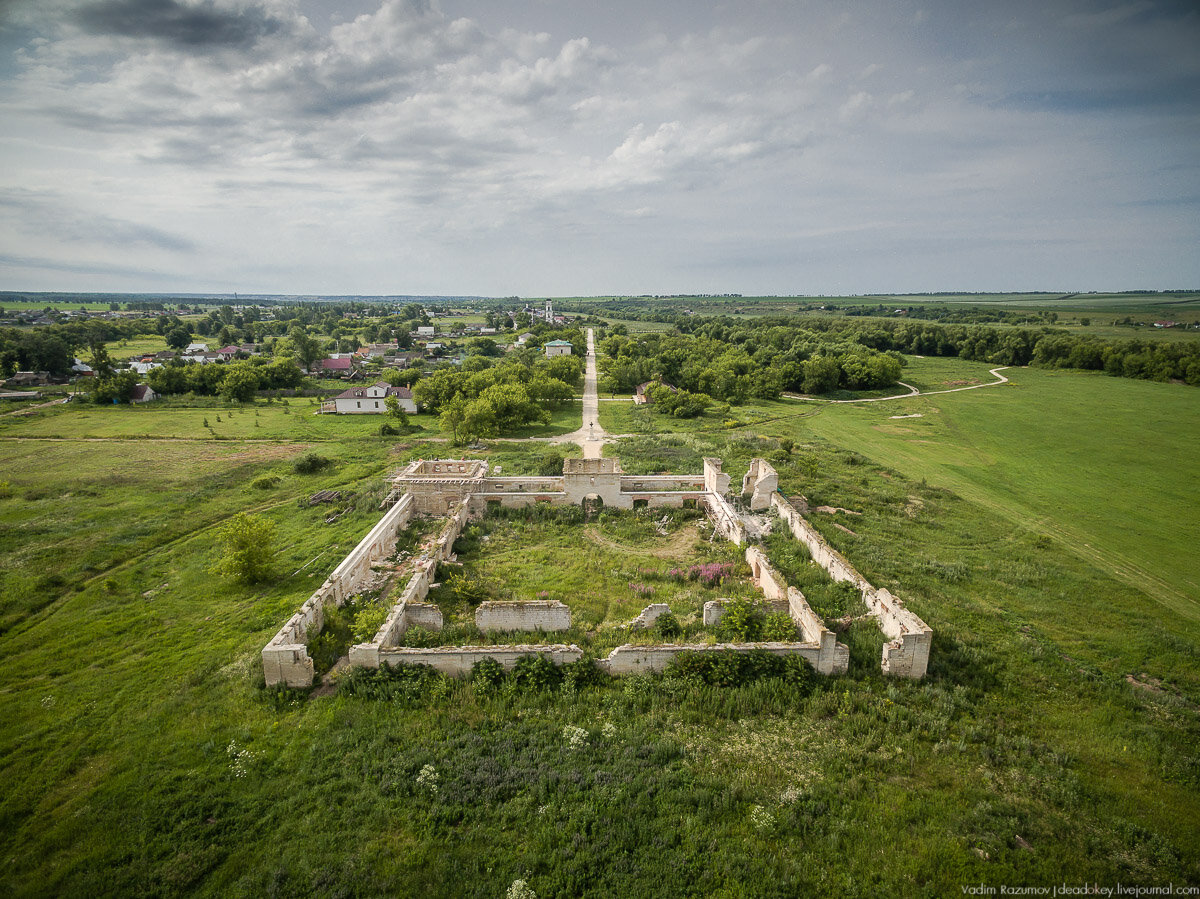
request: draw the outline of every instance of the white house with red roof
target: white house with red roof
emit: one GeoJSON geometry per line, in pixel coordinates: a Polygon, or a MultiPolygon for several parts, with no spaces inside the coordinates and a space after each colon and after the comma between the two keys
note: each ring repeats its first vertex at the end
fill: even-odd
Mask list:
{"type": "Polygon", "coordinates": [[[351,388],[333,398],[334,411],[339,414],[381,414],[387,412],[386,399],[389,395],[396,397],[401,408],[410,413],[416,413],[417,409],[410,387],[393,387],[385,382],[379,382],[372,385],[351,388]]]}

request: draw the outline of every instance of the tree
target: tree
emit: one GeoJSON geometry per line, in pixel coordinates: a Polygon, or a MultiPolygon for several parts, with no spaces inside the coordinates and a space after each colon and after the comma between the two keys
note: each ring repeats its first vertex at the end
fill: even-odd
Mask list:
{"type": "Polygon", "coordinates": [[[399,421],[400,425],[407,428],[409,424],[408,416],[406,410],[401,406],[397,397],[393,395],[388,395],[385,399],[385,406],[389,415],[395,418],[399,421]]]}
{"type": "Polygon", "coordinates": [[[306,371],[310,371],[312,364],[324,356],[319,342],[300,327],[295,327],[289,333],[297,358],[304,366],[306,371]]]}
{"type": "Polygon", "coordinates": [[[248,584],[260,583],[271,578],[274,553],[273,546],[276,531],[275,524],[260,516],[240,512],[220,530],[218,536],[223,546],[223,554],[212,569],[215,574],[248,584]]]}
{"type": "Polygon", "coordinates": [[[253,400],[259,387],[259,377],[255,367],[245,362],[236,362],[228,366],[220,388],[221,396],[229,400],[239,402],[248,402],[253,400]]]}
{"type": "Polygon", "coordinates": [[[182,350],[186,348],[191,341],[191,334],[185,327],[180,326],[171,329],[165,336],[168,346],[176,350],[182,350]]]}

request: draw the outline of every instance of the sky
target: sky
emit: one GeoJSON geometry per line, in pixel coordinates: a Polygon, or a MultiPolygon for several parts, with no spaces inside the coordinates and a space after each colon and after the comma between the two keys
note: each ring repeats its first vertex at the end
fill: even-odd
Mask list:
{"type": "Polygon", "coordinates": [[[943,291],[1067,291],[1200,288],[1200,5],[1192,0],[739,0],[730,4],[653,0],[0,0],[0,290],[531,296],[710,293],[797,295],[943,291]]]}

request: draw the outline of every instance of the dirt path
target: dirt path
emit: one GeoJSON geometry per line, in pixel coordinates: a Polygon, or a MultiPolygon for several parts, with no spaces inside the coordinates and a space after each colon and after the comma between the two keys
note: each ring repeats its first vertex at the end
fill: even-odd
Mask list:
{"type": "Polygon", "coordinates": [[[17,416],[25,416],[34,414],[38,411],[45,408],[56,405],[64,404],[69,401],[65,398],[61,398],[50,401],[29,406],[15,411],[4,413],[4,417],[17,416]]]}
{"type": "Polygon", "coordinates": [[[600,426],[598,413],[599,405],[597,387],[597,370],[593,331],[590,327],[587,332],[587,352],[585,374],[585,384],[582,405],[582,423],[580,428],[573,432],[549,438],[548,443],[577,443],[581,448],[585,459],[601,459],[604,444],[614,439],[600,426]]]}
{"type": "Polygon", "coordinates": [[[988,370],[997,380],[992,382],[942,390],[930,391],[920,391],[915,386],[902,382],[896,382],[902,386],[908,388],[908,393],[882,397],[842,400],[825,400],[788,393],[783,394],[784,398],[808,402],[821,402],[829,404],[845,404],[882,402],[924,396],[936,395],[997,386],[1009,383],[1009,379],[999,373],[1012,366],[1001,366],[988,370]]]}

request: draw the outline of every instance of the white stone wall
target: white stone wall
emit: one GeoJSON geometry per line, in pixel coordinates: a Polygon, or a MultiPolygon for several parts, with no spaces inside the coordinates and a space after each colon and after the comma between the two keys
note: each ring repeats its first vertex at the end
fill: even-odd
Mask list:
{"type": "Polygon", "coordinates": [[[571,625],[571,612],[568,606],[559,601],[504,602],[483,602],[477,607],[475,618],[477,626],[481,632],[513,631],[542,631],[549,632],[567,630],[571,625]]]}
{"type": "Polygon", "coordinates": [[[720,535],[739,546],[745,544],[745,528],[740,518],[732,507],[722,495],[714,493],[706,493],[703,499],[703,504],[708,517],[720,535]]]}
{"type": "Polygon", "coordinates": [[[825,569],[835,581],[854,584],[862,593],[863,600],[868,610],[879,622],[880,628],[891,641],[884,646],[880,667],[884,673],[916,679],[923,678],[927,670],[933,630],[887,590],[875,588],[798,513],[779,494],[772,496],[772,507],[788,525],[796,539],[807,547],[814,561],[825,569]]]}
{"type": "Polygon", "coordinates": [[[324,624],[324,608],[329,602],[339,606],[350,596],[357,592],[371,575],[371,565],[394,554],[398,532],[408,525],[413,513],[413,503],[410,497],[401,497],[337,567],[327,579],[275,635],[261,652],[267,686],[285,683],[289,687],[311,687],[314,674],[313,663],[307,652],[307,643],[319,633],[324,624]]]}
{"type": "Polygon", "coordinates": [[[776,471],[765,459],[755,458],[743,479],[741,495],[750,495],[750,507],[752,511],[760,511],[768,509],[771,504],[771,498],[778,488],[778,476],[776,471]]]}
{"type": "Polygon", "coordinates": [[[804,657],[815,669],[819,660],[820,647],[814,644],[764,642],[760,643],[704,644],[669,644],[645,645],[625,644],[615,649],[604,659],[598,661],[598,665],[612,675],[645,674],[660,672],[666,669],[674,658],[684,652],[708,652],[713,651],[746,652],[761,650],[777,655],[798,655],[804,657]]]}
{"type": "Polygon", "coordinates": [[[492,659],[498,662],[507,670],[513,669],[520,658],[532,655],[542,655],[558,666],[577,661],[583,656],[582,650],[576,645],[553,644],[545,645],[477,646],[418,648],[392,648],[379,651],[375,664],[366,667],[377,667],[381,664],[418,664],[429,665],[445,675],[459,677],[469,675],[475,663],[484,659],[492,659]]]}

